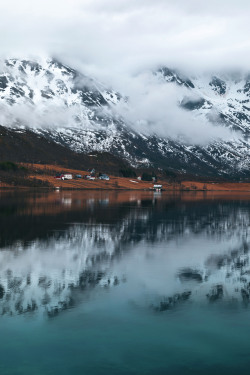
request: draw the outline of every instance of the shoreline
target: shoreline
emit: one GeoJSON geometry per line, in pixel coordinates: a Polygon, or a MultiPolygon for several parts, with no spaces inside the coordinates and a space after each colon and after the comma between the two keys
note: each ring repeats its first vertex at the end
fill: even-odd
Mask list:
{"type": "MultiPolygon", "coordinates": [[[[34,187],[30,186],[0,186],[0,190],[28,190],[47,191],[51,192],[56,191],[99,191],[124,192],[144,192],[161,193],[172,192],[185,193],[204,192],[202,193],[211,192],[229,192],[250,193],[250,182],[249,184],[249,189],[237,189],[237,187],[230,189],[221,187],[217,189],[180,189],[172,188],[164,189],[164,188],[159,191],[152,188],[137,188],[137,189],[121,187],[119,188],[109,187],[111,188],[105,187],[67,187],[63,186],[58,188],[53,186],[49,187],[35,186],[34,187]]],[[[237,185],[237,183],[234,184],[237,185]]]]}
{"type": "Polygon", "coordinates": [[[8,182],[0,179],[0,189],[9,190],[9,189],[22,190],[28,190],[32,189],[44,191],[56,191],[58,190],[65,191],[145,191],[150,192],[155,191],[153,184],[162,185],[162,192],[223,192],[241,192],[250,193],[250,182],[222,182],[210,180],[204,181],[198,181],[188,180],[184,181],[168,180],[159,178],[156,182],[143,181],[135,177],[120,177],[109,175],[110,180],[106,181],[98,178],[94,180],[90,180],[83,178],[75,178],[67,180],[59,179],[55,177],[58,173],[71,174],[73,177],[77,175],[85,176],[90,173],[85,170],[77,170],[54,165],[44,164],[37,164],[19,163],[20,167],[24,167],[26,171],[26,175],[22,177],[22,180],[15,179],[15,174],[11,175],[8,182]]]}

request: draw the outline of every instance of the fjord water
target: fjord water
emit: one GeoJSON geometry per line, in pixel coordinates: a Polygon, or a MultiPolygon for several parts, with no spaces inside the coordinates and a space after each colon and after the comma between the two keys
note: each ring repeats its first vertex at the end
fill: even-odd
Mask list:
{"type": "Polygon", "coordinates": [[[0,374],[89,374],[239,374],[248,374],[250,363],[250,308],[249,304],[250,280],[249,246],[250,242],[250,194],[185,193],[179,194],[131,192],[30,192],[0,191],[0,374]]]}

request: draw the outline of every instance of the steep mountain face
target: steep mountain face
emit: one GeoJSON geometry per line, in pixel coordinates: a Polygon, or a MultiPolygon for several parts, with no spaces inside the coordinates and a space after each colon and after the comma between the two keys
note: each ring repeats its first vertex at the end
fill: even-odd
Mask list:
{"type": "Polygon", "coordinates": [[[183,173],[190,173],[198,175],[217,176],[235,178],[249,178],[250,152],[249,134],[250,130],[250,75],[230,74],[187,78],[177,72],[164,67],[155,72],[152,76],[157,84],[162,85],[175,84],[183,91],[179,104],[182,109],[189,112],[202,123],[209,122],[238,132],[239,137],[232,136],[231,141],[215,140],[206,145],[191,145],[179,140],[140,133],[127,121],[118,112],[116,103],[129,105],[129,100],[111,89],[107,89],[104,85],[54,60],[44,60],[39,62],[11,59],[1,63],[0,73],[0,124],[6,127],[10,127],[17,132],[26,132],[28,127],[36,136],[45,138],[78,153],[86,153],[94,151],[109,152],[122,158],[136,167],[147,166],[179,170],[183,173]]]}
{"type": "Polygon", "coordinates": [[[69,168],[84,170],[91,168],[111,174],[119,174],[120,169],[125,169],[129,167],[125,160],[118,157],[107,152],[96,152],[93,154],[88,154],[78,153],[36,133],[30,129],[12,129],[0,126],[0,160],[7,160],[15,162],[46,164],[57,164],[69,168]]]}
{"type": "Polygon", "coordinates": [[[162,67],[157,73],[158,79],[168,82],[174,82],[178,85],[188,87],[190,95],[183,98],[180,104],[182,107],[188,110],[195,111],[201,116],[205,116],[212,121],[216,120],[218,124],[226,126],[233,130],[242,132],[246,137],[249,136],[250,124],[250,106],[249,102],[250,94],[250,74],[236,73],[226,74],[218,76],[212,76],[208,74],[192,78],[192,81],[186,78],[182,78],[176,73],[162,67]]]}

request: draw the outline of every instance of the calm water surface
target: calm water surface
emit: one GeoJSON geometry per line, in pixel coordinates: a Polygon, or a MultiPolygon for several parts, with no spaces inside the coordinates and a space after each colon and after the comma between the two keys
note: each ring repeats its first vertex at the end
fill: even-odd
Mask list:
{"type": "Polygon", "coordinates": [[[129,374],[249,374],[250,360],[250,252],[250,194],[233,195],[202,193],[185,193],[180,195],[126,192],[57,192],[50,193],[28,192],[0,192],[0,374],[26,375],[69,374],[94,375],[129,374]]]}

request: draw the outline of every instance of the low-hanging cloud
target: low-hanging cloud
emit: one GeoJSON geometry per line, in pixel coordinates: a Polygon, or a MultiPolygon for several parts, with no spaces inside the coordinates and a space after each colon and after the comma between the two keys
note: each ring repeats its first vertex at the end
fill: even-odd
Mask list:
{"type": "Polygon", "coordinates": [[[115,111],[119,113],[136,131],[149,135],[155,135],[176,139],[176,138],[191,144],[205,144],[210,142],[217,138],[227,140],[240,136],[232,132],[228,129],[219,125],[218,117],[215,113],[211,123],[206,117],[195,116],[193,112],[186,110],[181,107],[181,103],[185,94],[189,97],[189,101],[197,101],[197,97],[190,97],[190,91],[173,83],[161,83],[151,74],[145,73],[130,80],[130,84],[126,87],[129,94],[129,98],[128,103],[122,101],[115,106],[115,111]]]}

